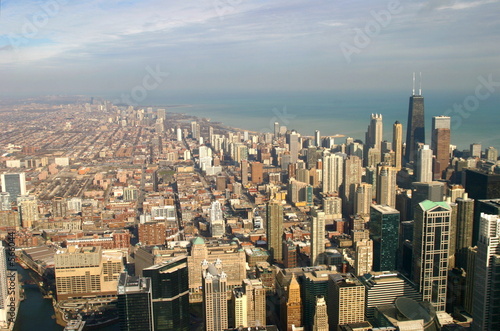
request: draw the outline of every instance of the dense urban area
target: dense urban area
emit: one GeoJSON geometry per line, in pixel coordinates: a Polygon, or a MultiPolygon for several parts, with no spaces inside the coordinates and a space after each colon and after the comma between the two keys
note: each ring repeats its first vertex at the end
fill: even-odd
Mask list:
{"type": "Polygon", "coordinates": [[[18,100],[0,105],[0,182],[0,232],[6,249],[0,251],[0,329],[12,331],[19,309],[23,310],[24,287],[34,284],[53,305],[55,320],[68,331],[115,325],[121,330],[321,330],[500,330],[500,166],[497,149],[472,142],[469,150],[458,150],[453,142],[449,116],[437,116],[432,119],[431,137],[425,137],[424,97],[414,91],[410,99],[407,122],[383,123],[383,114],[366,114],[366,137],[324,136],[318,131],[307,137],[277,121],[269,132],[251,132],[183,113],[181,108],[116,105],[100,98],[80,97],[48,97],[18,100]],[[383,140],[384,124],[392,131],[392,141],[383,140]],[[20,267],[29,270],[29,278],[19,276],[20,267]]]}

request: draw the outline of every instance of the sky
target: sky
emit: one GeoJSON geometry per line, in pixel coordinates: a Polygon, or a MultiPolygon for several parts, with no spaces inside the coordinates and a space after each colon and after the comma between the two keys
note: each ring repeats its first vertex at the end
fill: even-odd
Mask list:
{"type": "Polygon", "coordinates": [[[0,0],[0,96],[18,96],[50,94],[114,95],[122,92],[161,91],[179,91],[183,93],[261,91],[373,91],[412,90],[412,72],[422,72],[423,89],[473,92],[478,83],[478,77],[492,75],[492,80],[500,82],[500,0],[433,0],[429,1],[403,0],[348,0],[194,0],[190,1],[150,0],[0,0]]]}

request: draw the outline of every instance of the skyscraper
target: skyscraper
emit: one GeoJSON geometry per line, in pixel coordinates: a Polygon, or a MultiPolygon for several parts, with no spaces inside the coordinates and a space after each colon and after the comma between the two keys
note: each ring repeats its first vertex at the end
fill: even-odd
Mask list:
{"type": "Polygon", "coordinates": [[[329,327],[326,302],[324,296],[318,296],[316,299],[315,311],[314,318],[313,331],[329,331],[329,327]]]}
{"type": "Polygon", "coordinates": [[[365,287],[353,274],[331,274],[329,277],[327,303],[330,329],[337,330],[339,325],[350,323],[356,323],[363,322],[365,318],[365,287]]]}
{"type": "Polygon", "coordinates": [[[324,156],[323,163],[323,183],[322,192],[326,194],[331,193],[340,192],[340,188],[343,183],[343,173],[344,159],[343,154],[337,153],[324,156]]]}
{"type": "Polygon", "coordinates": [[[370,209],[370,220],[369,225],[370,233],[370,237],[373,241],[373,270],[378,271],[383,271],[396,270],[397,266],[397,255],[399,239],[399,235],[400,215],[399,211],[388,206],[378,205],[372,205],[370,209]]]}
{"type": "Polygon", "coordinates": [[[284,310],[283,319],[282,321],[284,330],[292,331],[292,325],[296,327],[302,327],[302,310],[301,289],[300,285],[297,280],[295,274],[293,274],[289,285],[287,291],[286,301],[283,306],[284,310]]]}
{"type": "Polygon", "coordinates": [[[372,185],[365,183],[361,183],[358,187],[356,191],[354,202],[354,208],[353,213],[354,215],[359,214],[369,214],[370,210],[370,207],[372,203],[372,185]]]}
{"type": "Polygon", "coordinates": [[[343,194],[342,198],[344,203],[343,210],[346,215],[352,215],[354,210],[354,200],[356,189],[362,180],[362,162],[360,158],[356,156],[350,156],[345,160],[344,169],[344,173],[343,190],[343,194]]]}
{"type": "Polygon", "coordinates": [[[402,150],[403,144],[403,129],[402,124],[398,121],[396,121],[393,126],[393,146],[392,146],[395,153],[394,166],[398,172],[402,167],[402,161],[403,157],[402,153],[403,149],[402,150]]]}
{"type": "Polygon", "coordinates": [[[477,246],[477,253],[475,261],[473,302],[473,318],[472,331],[489,330],[500,330],[500,291],[499,287],[500,281],[500,217],[496,215],[481,214],[479,238],[477,246]]]}
{"type": "Polygon", "coordinates": [[[272,260],[282,261],[282,244],[283,222],[283,207],[281,203],[277,201],[268,202],[266,209],[266,214],[267,218],[266,227],[267,241],[268,249],[271,255],[272,260]]]}
{"type": "Polygon", "coordinates": [[[15,201],[18,196],[22,195],[26,195],[26,188],[25,173],[6,173],[1,175],[1,186],[2,192],[9,192],[11,201],[15,201]]]}
{"type": "Polygon", "coordinates": [[[428,199],[418,204],[415,211],[415,215],[413,241],[413,279],[422,294],[424,301],[428,301],[435,307],[436,311],[444,311],[446,304],[448,268],[448,260],[451,230],[450,229],[452,208],[445,202],[433,202],[428,199]]]}
{"type": "Polygon", "coordinates": [[[203,305],[206,331],[222,331],[228,328],[228,318],[227,295],[227,276],[222,269],[222,264],[219,259],[215,264],[210,264],[206,261],[204,261],[202,266],[203,270],[203,305]]]}
{"type": "Polygon", "coordinates": [[[244,279],[243,284],[244,289],[247,300],[247,308],[246,312],[247,318],[247,325],[245,326],[251,327],[266,326],[266,290],[263,285],[261,280],[257,279],[244,279]]]}
{"type": "Polygon", "coordinates": [[[289,146],[290,156],[291,157],[290,162],[293,163],[297,162],[300,147],[299,144],[299,136],[300,136],[296,131],[292,131],[288,136],[288,142],[289,146]]]}
{"type": "Polygon", "coordinates": [[[247,160],[242,160],[240,164],[241,168],[241,183],[244,187],[245,186],[248,184],[248,170],[249,164],[247,160]]]}
{"type": "Polygon", "coordinates": [[[381,145],[383,138],[383,129],[382,114],[371,114],[370,124],[367,131],[366,136],[367,149],[374,148],[381,152],[381,145]]]}
{"type": "Polygon", "coordinates": [[[446,116],[436,116],[432,118],[432,127],[431,148],[435,156],[433,167],[434,179],[437,180],[443,178],[443,173],[449,165],[450,157],[450,151],[451,133],[450,126],[451,118],[446,116]]]}
{"type": "Polygon", "coordinates": [[[212,237],[219,237],[219,238],[223,236],[225,232],[225,223],[223,215],[223,213],[220,202],[216,201],[213,201],[209,210],[210,221],[210,225],[211,233],[212,237]]]}
{"type": "Polygon", "coordinates": [[[321,255],[325,252],[325,212],[313,209],[311,213],[312,214],[311,227],[311,265],[317,265],[322,263],[321,255]]]}
{"type": "Polygon", "coordinates": [[[456,243],[456,267],[465,269],[468,273],[467,266],[467,259],[469,247],[472,247],[474,214],[474,200],[468,198],[466,193],[463,198],[456,199],[457,207],[457,220],[456,243]]]}
{"type": "Polygon", "coordinates": [[[474,143],[470,145],[470,153],[472,157],[474,157],[481,158],[482,150],[482,145],[478,143],[474,143]]]}
{"type": "MultiPolygon", "coordinates": [[[[415,86],[413,86],[413,90],[412,95],[409,100],[409,106],[408,117],[407,130],[406,149],[405,158],[406,162],[414,162],[416,157],[416,152],[418,147],[418,143],[425,143],[425,133],[424,110],[424,99],[421,93],[421,89],[419,89],[419,93],[417,96],[415,93],[415,86]]],[[[415,75],[412,80],[415,82],[415,75]]]]}
{"type": "Polygon", "coordinates": [[[376,188],[377,190],[376,199],[378,204],[387,205],[394,208],[396,204],[396,177],[397,175],[395,167],[381,166],[378,169],[377,184],[376,188]]]}
{"type": "Polygon", "coordinates": [[[151,279],[146,277],[131,277],[124,271],[120,276],[118,284],[118,296],[117,305],[119,318],[120,330],[129,331],[155,330],[153,323],[153,309],[152,300],[151,279]]]}
{"type": "Polygon", "coordinates": [[[188,274],[187,257],[177,257],[168,261],[143,269],[143,276],[151,279],[152,298],[153,306],[153,323],[156,330],[180,330],[185,331],[189,330],[189,297],[188,274]]]}
{"type": "Polygon", "coordinates": [[[431,182],[433,178],[432,167],[433,160],[432,155],[433,151],[429,149],[429,145],[423,145],[418,149],[417,156],[417,182],[431,182]]]}
{"type": "Polygon", "coordinates": [[[317,147],[321,147],[322,143],[321,145],[321,135],[319,130],[315,130],[315,146],[317,147]]]}
{"type": "Polygon", "coordinates": [[[355,241],[354,245],[355,255],[354,267],[357,276],[361,276],[373,270],[373,241],[370,239],[363,239],[358,241],[355,241]]]}

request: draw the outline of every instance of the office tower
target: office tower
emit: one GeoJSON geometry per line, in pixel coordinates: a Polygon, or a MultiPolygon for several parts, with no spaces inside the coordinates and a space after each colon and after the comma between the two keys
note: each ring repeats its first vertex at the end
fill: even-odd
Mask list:
{"type": "Polygon", "coordinates": [[[474,208],[474,199],[469,199],[467,195],[463,195],[465,197],[456,199],[457,207],[457,216],[456,239],[456,267],[465,269],[468,273],[467,264],[468,249],[472,246],[473,234],[474,208]]]}
{"type": "Polygon", "coordinates": [[[26,195],[26,186],[25,173],[6,173],[1,175],[1,186],[2,192],[9,192],[11,201],[15,201],[18,196],[22,195],[26,195]]]}
{"type": "Polygon", "coordinates": [[[388,270],[386,271],[368,273],[358,278],[366,288],[366,315],[368,319],[372,319],[374,317],[375,307],[394,303],[395,299],[399,297],[406,297],[421,302],[421,295],[417,290],[413,283],[397,271],[392,271],[388,270]]]}
{"type": "Polygon", "coordinates": [[[222,269],[222,264],[220,260],[214,264],[210,264],[205,260],[202,265],[203,273],[203,307],[206,331],[222,331],[228,328],[228,318],[227,295],[227,276],[222,269]]]}
{"type": "Polygon", "coordinates": [[[477,253],[475,261],[473,302],[473,317],[472,330],[500,330],[500,293],[499,289],[500,279],[500,217],[497,215],[490,215],[482,213],[481,216],[479,234],[479,239],[477,245],[477,253]]]}
{"type": "Polygon", "coordinates": [[[278,122],[274,122],[274,137],[277,138],[279,137],[280,133],[280,126],[278,122]]]}
{"type": "Polygon", "coordinates": [[[242,282],[246,277],[245,262],[246,264],[245,253],[237,243],[232,241],[213,240],[205,242],[201,237],[196,237],[192,242],[188,258],[189,283],[190,301],[192,303],[202,302],[202,263],[205,259],[210,263],[214,263],[218,260],[224,261],[224,269],[227,276],[227,282],[229,287],[241,286],[242,282]]]}
{"type": "Polygon", "coordinates": [[[432,155],[433,151],[429,149],[429,145],[423,145],[418,149],[416,162],[417,170],[417,182],[431,182],[433,178],[432,167],[433,159],[432,155]]]}
{"type": "Polygon", "coordinates": [[[153,310],[152,297],[151,278],[135,277],[129,276],[125,271],[119,275],[118,288],[117,292],[118,296],[117,302],[120,330],[129,331],[155,330],[153,322],[153,310]]]}
{"type": "Polygon", "coordinates": [[[370,214],[370,207],[372,203],[372,185],[365,183],[361,183],[357,188],[354,201],[354,208],[353,213],[354,215],[361,214],[370,214]]]}
{"type": "Polygon", "coordinates": [[[365,287],[353,274],[331,274],[329,277],[327,303],[330,329],[337,330],[339,325],[350,323],[357,323],[365,321],[365,287]]]}
{"type": "Polygon", "coordinates": [[[251,180],[253,184],[259,184],[263,183],[263,164],[259,162],[252,162],[251,165],[251,180]]]}
{"type": "Polygon", "coordinates": [[[315,137],[314,135],[315,139],[314,144],[316,147],[320,147],[322,146],[321,139],[321,135],[319,130],[315,130],[315,137]]]}
{"type": "Polygon", "coordinates": [[[496,162],[498,159],[498,150],[493,147],[490,146],[487,150],[486,148],[485,155],[487,160],[492,162],[496,162]]]}
{"type": "Polygon", "coordinates": [[[357,276],[361,276],[371,271],[372,271],[374,258],[373,251],[374,253],[373,246],[374,242],[369,239],[363,239],[355,242],[354,243],[355,256],[354,263],[354,267],[357,276]]]}
{"type": "Polygon", "coordinates": [[[369,223],[370,237],[373,241],[373,271],[380,271],[397,270],[397,255],[399,239],[400,213],[399,211],[388,206],[380,205],[372,205],[370,209],[370,219],[369,223]]]}
{"type": "Polygon", "coordinates": [[[317,265],[322,264],[322,255],[325,250],[325,213],[314,208],[311,212],[312,217],[311,222],[311,265],[317,265]]]}
{"type": "Polygon", "coordinates": [[[215,201],[211,203],[211,206],[209,210],[210,222],[210,228],[212,237],[218,237],[218,238],[222,237],[225,233],[225,224],[224,217],[222,209],[220,202],[216,201],[215,201]]]}
{"type": "Polygon", "coordinates": [[[323,181],[322,192],[326,194],[331,193],[340,192],[340,188],[343,183],[343,172],[344,158],[342,154],[338,153],[324,156],[323,163],[323,181]]]}
{"type": "Polygon", "coordinates": [[[292,277],[286,293],[286,300],[283,305],[283,312],[282,317],[283,329],[288,331],[292,331],[292,325],[296,327],[302,327],[302,307],[301,292],[301,288],[296,278],[295,274],[292,274],[292,277]]]}
{"type": "Polygon", "coordinates": [[[296,163],[298,159],[299,149],[300,151],[299,141],[299,137],[300,135],[294,130],[287,136],[288,140],[287,142],[289,146],[290,156],[291,157],[290,162],[292,163],[296,163]]]}
{"type": "Polygon", "coordinates": [[[325,214],[325,218],[328,220],[334,220],[332,219],[342,218],[342,202],[341,198],[332,196],[330,197],[324,197],[323,200],[323,210],[325,214]]]}
{"type": "MultiPolygon", "coordinates": [[[[418,144],[421,143],[425,144],[425,132],[424,109],[424,99],[421,93],[421,89],[419,89],[419,93],[417,96],[415,93],[415,86],[413,86],[413,90],[412,95],[409,100],[409,106],[407,128],[406,149],[405,158],[406,162],[414,162],[416,157],[416,153],[418,148],[418,144]]],[[[415,82],[415,75],[412,81],[415,82]]]]}
{"type": "Polygon", "coordinates": [[[403,149],[403,129],[402,124],[398,121],[396,121],[393,126],[393,146],[392,146],[395,153],[394,164],[394,166],[398,172],[402,167],[402,163],[403,155],[402,156],[403,149]]]}
{"type": "Polygon", "coordinates": [[[355,156],[349,156],[345,161],[344,167],[343,184],[343,195],[342,197],[344,204],[343,210],[346,215],[352,215],[354,211],[354,204],[356,189],[362,180],[362,161],[359,157],[355,156]]]}
{"type": "Polygon", "coordinates": [[[450,129],[451,118],[447,116],[436,116],[432,118],[432,125],[431,148],[435,157],[433,167],[434,179],[437,180],[443,178],[443,173],[447,168],[449,166],[450,156],[451,130],[450,129]]]}
{"type": "Polygon", "coordinates": [[[277,201],[272,201],[267,203],[266,210],[266,227],[267,241],[268,249],[270,253],[272,262],[273,260],[282,261],[282,245],[283,223],[283,207],[281,203],[277,201]]]}
{"type": "MultiPolygon", "coordinates": [[[[138,187],[130,185],[132,186],[125,187],[123,190],[123,200],[126,201],[136,201],[139,197],[139,192],[138,187]]],[[[80,200],[80,210],[81,208],[81,198],[80,200]]],[[[68,201],[68,207],[69,205],[69,199],[68,201]]]]}
{"type": "MultiPolygon", "coordinates": [[[[303,290],[303,324],[306,329],[311,329],[314,324],[315,305],[318,296],[322,296],[326,295],[328,287],[328,275],[333,274],[338,272],[330,270],[314,270],[312,271],[307,271],[302,275],[302,279],[301,286],[303,290]]],[[[344,258],[340,256],[339,258],[341,262],[344,258]]]]}
{"type": "Polygon", "coordinates": [[[151,279],[153,314],[153,323],[156,330],[189,330],[189,300],[188,271],[187,258],[184,256],[173,258],[169,260],[142,270],[143,277],[147,277],[151,279]]]}
{"type": "Polygon", "coordinates": [[[266,326],[266,290],[263,285],[261,280],[257,279],[243,279],[243,287],[247,302],[246,305],[246,320],[247,324],[241,326],[250,327],[266,326]]]}
{"type": "Polygon", "coordinates": [[[412,267],[413,279],[423,296],[423,301],[428,301],[435,307],[436,311],[445,311],[447,292],[448,260],[450,241],[450,229],[452,208],[445,202],[433,202],[429,200],[425,200],[417,205],[415,212],[414,230],[413,239],[413,269],[412,267]]]}
{"type": "Polygon", "coordinates": [[[119,251],[103,251],[101,247],[84,247],[71,246],[58,250],[54,257],[56,287],[58,300],[65,300],[70,298],[86,296],[90,297],[95,296],[109,296],[116,295],[119,276],[123,269],[122,253],[119,251]]]}
{"type": "Polygon", "coordinates": [[[246,327],[248,324],[247,316],[248,304],[248,300],[243,287],[237,287],[233,289],[232,304],[232,313],[234,320],[231,324],[236,327],[246,327]]]}
{"type": "Polygon", "coordinates": [[[381,145],[383,138],[383,129],[382,114],[371,114],[371,118],[366,135],[366,145],[367,149],[372,148],[377,149],[380,153],[382,150],[381,145]]]}
{"type": "Polygon", "coordinates": [[[412,183],[411,206],[411,217],[413,218],[414,211],[419,203],[425,200],[429,200],[435,202],[444,201],[445,184],[442,182],[433,182],[427,183],[415,182],[412,183]]]}
{"type": "Polygon", "coordinates": [[[396,179],[397,173],[395,167],[381,166],[376,170],[378,170],[377,183],[377,193],[376,197],[377,203],[383,205],[387,205],[394,208],[396,203],[396,179]]]}
{"type": "Polygon", "coordinates": [[[466,279],[466,284],[464,300],[464,307],[467,312],[472,316],[473,310],[474,284],[476,280],[475,275],[475,262],[477,254],[477,246],[473,247],[469,247],[468,251],[467,260],[467,268],[466,270],[467,274],[466,279]]]}
{"type": "Polygon", "coordinates": [[[470,145],[470,153],[471,157],[474,157],[481,158],[482,149],[482,145],[478,143],[474,143],[470,145]]]}
{"type": "Polygon", "coordinates": [[[316,299],[315,310],[313,326],[312,330],[315,331],[329,331],[328,317],[327,310],[326,302],[324,296],[318,296],[316,299]]]}
{"type": "Polygon", "coordinates": [[[465,190],[469,195],[470,198],[475,199],[495,199],[500,198],[500,174],[488,173],[479,170],[467,169],[465,171],[465,190]]]}

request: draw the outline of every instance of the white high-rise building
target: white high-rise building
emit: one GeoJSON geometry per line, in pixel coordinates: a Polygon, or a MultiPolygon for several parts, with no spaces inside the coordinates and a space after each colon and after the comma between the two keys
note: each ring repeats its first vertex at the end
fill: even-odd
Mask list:
{"type": "Polygon", "coordinates": [[[429,200],[425,200],[417,205],[415,212],[414,228],[413,235],[413,280],[417,285],[424,301],[429,301],[437,311],[445,311],[447,290],[450,238],[451,234],[451,220],[452,208],[445,202],[433,202],[429,200]]]}
{"type": "Polygon", "coordinates": [[[343,178],[344,154],[337,153],[324,156],[323,163],[323,187],[322,192],[326,194],[331,193],[339,192],[341,186],[343,182],[343,178]]]}
{"type": "Polygon", "coordinates": [[[498,285],[500,281],[500,217],[497,215],[489,215],[482,213],[480,221],[479,237],[477,245],[477,254],[475,259],[474,282],[472,302],[473,304],[473,318],[472,331],[489,330],[500,330],[500,294],[498,290],[498,285]]]}
{"type": "Polygon", "coordinates": [[[424,145],[417,151],[417,182],[431,182],[433,179],[432,165],[433,159],[433,152],[428,145],[424,145]]]}
{"type": "Polygon", "coordinates": [[[209,210],[209,219],[210,223],[211,233],[213,237],[221,237],[224,235],[225,231],[225,222],[224,220],[222,208],[220,202],[216,201],[213,201],[209,210]]]}
{"type": "Polygon", "coordinates": [[[323,263],[321,256],[325,250],[325,212],[313,209],[312,213],[311,236],[311,265],[318,265],[323,263]]]}

